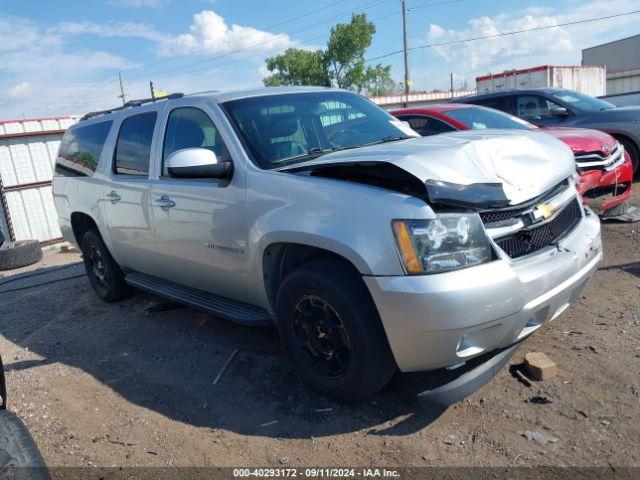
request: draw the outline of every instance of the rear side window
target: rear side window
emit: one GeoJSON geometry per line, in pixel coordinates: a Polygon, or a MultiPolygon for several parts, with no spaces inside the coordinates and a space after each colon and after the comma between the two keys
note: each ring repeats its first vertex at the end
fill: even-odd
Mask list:
{"type": "Polygon", "coordinates": [[[66,131],[61,142],[55,166],[55,175],[62,176],[91,176],[95,173],[104,144],[113,122],[111,121],[107,121],[85,126],[73,128],[66,131]]]}
{"type": "Polygon", "coordinates": [[[147,176],[149,172],[151,145],[157,116],[156,112],[148,112],[126,118],[122,123],[118,136],[115,153],[114,172],[120,175],[147,176]]]}
{"type": "Polygon", "coordinates": [[[492,97],[471,102],[487,107],[503,111],[511,114],[515,114],[511,105],[511,97],[507,96],[501,97],[492,97]]]}

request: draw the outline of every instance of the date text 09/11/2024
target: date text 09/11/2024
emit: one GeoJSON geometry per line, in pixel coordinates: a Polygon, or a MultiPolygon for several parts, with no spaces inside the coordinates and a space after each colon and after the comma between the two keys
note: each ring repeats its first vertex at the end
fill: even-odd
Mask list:
{"type": "Polygon", "coordinates": [[[298,477],[309,478],[353,478],[357,477],[368,478],[399,478],[400,474],[397,470],[381,468],[363,468],[359,469],[351,468],[307,468],[303,470],[295,468],[244,468],[233,470],[233,478],[251,477],[266,478],[298,477]]]}

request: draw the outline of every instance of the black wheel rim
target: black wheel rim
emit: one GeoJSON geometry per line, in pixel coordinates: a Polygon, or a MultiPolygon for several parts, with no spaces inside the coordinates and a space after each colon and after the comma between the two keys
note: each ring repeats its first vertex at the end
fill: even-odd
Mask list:
{"type": "Polygon", "coordinates": [[[351,359],[351,348],[349,338],[345,326],[337,313],[327,302],[316,296],[309,295],[301,298],[293,309],[293,326],[297,344],[304,357],[316,372],[326,377],[335,378],[343,376],[349,368],[351,359]]]}
{"type": "Polygon", "coordinates": [[[99,248],[95,245],[91,245],[88,250],[87,254],[91,271],[95,280],[97,284],[100,289],[105,289],[108,287],[106,275],[106,269],[104,259],[102,253],[99,248]]]}

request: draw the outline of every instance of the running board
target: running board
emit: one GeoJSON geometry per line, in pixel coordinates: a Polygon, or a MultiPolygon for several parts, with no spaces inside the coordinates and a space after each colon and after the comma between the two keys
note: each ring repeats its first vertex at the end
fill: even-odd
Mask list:
{"type": "Polygon", "coordinates": [[[125,281],[132,286],[213,314],[236,323],[248,326],[260,326],[273,324],[266,310],[255,306],[232,300],[206,292],[177,284],[138,272],[129,272],[125,277],[125,281]]]}

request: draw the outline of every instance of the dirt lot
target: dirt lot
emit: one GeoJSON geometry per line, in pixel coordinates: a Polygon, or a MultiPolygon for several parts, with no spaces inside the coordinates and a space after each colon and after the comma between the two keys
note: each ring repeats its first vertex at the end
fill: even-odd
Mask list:
{"type": "Polygon", "coordinates": [[[50,466],[415,466],[428,465],[509,466],[513,465],[640,466],[640,326],[633,315],[640,314],[640,224],[610,224],[603,225],[605,260],[595,278],[579,300],[553,322],[535,333],[512,358],[511,364],[519,363],[527,351],[544,351],[558,364],[559,374],[553,379],[527,387],[505,368],[497,378],[463,402],[444,411],[420,408],[412,399],[416,384],[427,389],[430,379],[421,375],[401,376],[371,402],[351,407],[334,403],[305,388],[294,375],[273,329],[246,329],[187,308],[162,309],[165,300],[142,293],[116,306],[103,303],[93,294],[80,265],[52,271],[53,267],[80,261],[77,253],[48,252],[43,262],[28,269],[44,273],[31,279],[19,279],[20,271],[8,272],[0,280],[0,346],[7,371],[9,409],[16,411],[29,428],[50,466]],[[543,446],[521,435],[526,431],[538,431],[558,439],[543,446]],[[212,382],[233,349],[240,349],[218,385],[212,382]],[[6,292],[36,283],[51,282],[41,286],[6,292]]]}

